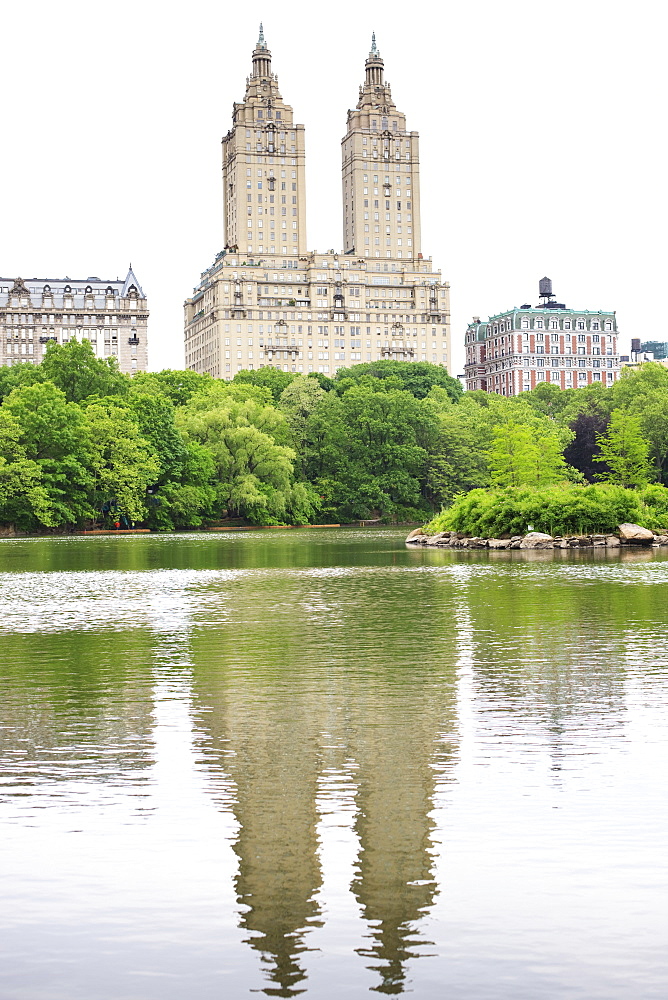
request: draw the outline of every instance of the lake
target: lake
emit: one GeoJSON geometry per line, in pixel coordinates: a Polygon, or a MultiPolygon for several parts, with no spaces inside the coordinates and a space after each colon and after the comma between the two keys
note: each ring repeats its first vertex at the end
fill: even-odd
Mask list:
{"type": "Polygon", "coordinates": [[[379,993],[454,1000],[664,1000],[668,992],[668,644],[668,560],[663,551],[491,552],[406,548],[406,529],[305,529],[159,536],[17,539],[0,541],[1,861],[0,996],[5,1000],[222,1000],[261,995],[329,1000],[379,993]]]}

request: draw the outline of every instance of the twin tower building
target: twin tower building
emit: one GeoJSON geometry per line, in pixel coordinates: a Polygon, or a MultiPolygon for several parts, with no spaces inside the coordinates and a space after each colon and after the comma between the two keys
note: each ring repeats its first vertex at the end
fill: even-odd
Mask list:
{"type": "Polygon", "coordinates": [[[238,371],[269,366],[290,372],[334,374],[341,367],[382,359],[434,362],[450,369],[449,287],[421,251],[419,143],[417,132],[408,131],[405,115],[397,110],[384,75],[384,66],[374,35],[356,108],[348,111],[346,133],[342,141],[343,249],[320,253],[306,248],[305,127],[294,123],[292,107],[283,101],[261,25],[243,102],[234,104],[231,129],[222,140],[225,244],[185,304],[185,366],[221,379],[231,379],[238,371]]]}

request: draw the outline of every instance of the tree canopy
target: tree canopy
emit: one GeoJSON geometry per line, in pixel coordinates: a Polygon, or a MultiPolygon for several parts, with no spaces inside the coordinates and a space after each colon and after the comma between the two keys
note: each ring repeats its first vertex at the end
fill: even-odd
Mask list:
{"type": "Polygon", "coordinates": [[[562,391],[548,384],[513,399],[482,392],[462,393],[458,382],[437,365],[389,361],[356,365],[335,375],[290,373],[271,368],[239,373],[230,383],[186,370],[122,375],[113,360],[97,358],[88,342],[50,346],[42,365],[22,364],[0,369],[0,522],[31,530],[134,523],[164,531],[237,516],[255,524],[301,523],[321,520],[347,522],[357,519],[419,520],[478,491],[564,490],[587,483],[642,490],[657,517],[663,509],[668,463],[668,371],[653,363],[625,373],[615,385],[562,391]]]}

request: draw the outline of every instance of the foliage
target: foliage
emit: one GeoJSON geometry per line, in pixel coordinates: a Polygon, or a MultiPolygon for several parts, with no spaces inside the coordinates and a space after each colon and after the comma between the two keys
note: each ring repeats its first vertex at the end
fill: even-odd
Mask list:
{"type": "Polygon", "coordinates": [[[78,522],[91,514],[89,491],[92,481],[89,467],[90,441],[82,410],[75,402],[68,402],[63,391],[50,382],[23,386],[12,391],[3,404],[3,412],[12,416],[19,427],[18,442],[26,459],[35,463],[39,470],[39,484],[45,493],[37,508],[28,496],[24,505],[18,497],[13,504],[12,520],[25,529],[43,526],[54,527],[78,522]]]}
{"type": "Polygon", "coordinates": [[[305,422],[304,457],[307,475],[323,497],[325,508],[336,520],[347,521],[358,518],[385,517],[396,519],[415,518],[416,512],[428,509],[422,491],[428,464],[427,442],[434,430],[433,414],[421,402],[408,393],[398,389],[376,391],[375,387],[364,383],[350,386],[342,396],[329,392],[305,422]]]}
{"type": "Polygon", "coordinates": [[[564,450],[564,460],[579,471],[590,484],[609,471],[609,467],[600,456],[600,450],[597,439],[604,434],[608,425],[608,418],[594,412],[580,412],[570,424],[570,428],[574,435],[573,439],[564,450]]]}
{"type": "Polygon", "coordinates": [[[638,418],[642,435],[647,441],[649,448],[648,457],[654,468],[654,477],[665,483],[668,479],[668,370],[665,366],[649,361],[636,369],[623,369],[619,379],[612,388],[611,393],[615,408],[622,409],[638,418]]]}
{"type": "Polygon", "coordinates": [[[488,454],[488,460],[492,484],[497,487],[531,485],[538,488],[565,480],[568,472],[562,453],[562,445],[555,431],[539,437],[535,435],[531,426],[509,419],[495,428],[493,434],[493,442],[488,454]]]}
{"type": "Polygon", "coordinates": [[[45,362],[0,369],[0,520],[29,530],[60,529],[99,520],[143,523],[158,531],[196,525],[228,513],[261,524],[377,518],[387,521],[427,519],[440,506],[451,505],[442,516],[484,534],[526,529],[526,522],[552,530],[611,530],[621,518],[655,526],[666,522],[668,504],[664,488],[647,482],[668,480],[668,370],[652,363],[624,373],[615,385],[563,391],[547,384],[514,399],[481,392],[462,393],[458,382],[437,365],[388,361],[356,365],[330,378],[320,373],[298,374],[268,368],[238,374],[231,383],[187,370],[121,376],[113,359],[98,359],[88,342],[49,346],[45,362]],[[572,484],[597,479],[598,484],[577,489],[572,484]]]}
{"type": "Polygon", "coordinates": [[[295,449],[301,468],[303,464],[301,458],[305,437],[308,418],[318,407],[325,395],[325,391],[320,385],[318,381],[308,376],[300,375],[287,386],[282,393],[279,400],[279,409],[284,416],[291,435],[291,443],[295,449]]]}
{"type": "Polygon", "coordinates": [[[135,374],[132,380],[132,389],[141,393],[150,393],[163,395],[170,399],[174,406],[186,405],[196,395],[207,390],[216,383],[212,376],[188,370],[183,371],[167,369],[157,373],[143,372],[135,374]]]}
{"type": "Polygon", "coordinates": [[[288,373],[272,367],[266,367],[256,370],[243,370],[234,375],[233,384],[248,384],[268,388],[271,392],[274,402],[278,402],[282,393],[292,380],[298,377],[293,373],[288,373]]]}
{"type": "Polygon", "coordinates": [[[38,523],[46,526],[50,524],[50,507],[48,493],[41,483],[41,469],[37,462],[27,459],[25,449],[20,442],[21,430],[19,421],[4,407],[0,412],[0,520],[4,523],[19,523],[22,527],[38,523]]]}
{"type": "Polygon", "coordinates": [[[62,390],[68,402],[80,402],[92,396],[124,396],[129,390],[130,378],[120,372],[115,358],[97,358],[89,341],[73,340],[66,344],[49,343],[40,368],[42,378],[49,381],[62,390]]]}
{"type": "Polygon", "coordinates": [[[474,490],[456,499],[451,507],[440,513],[425,527],[428,533],[444,530],[454,530],[470,536],[495,537],[525,534],[530,523],[537,530],[553,534],[611,533],[620,523],[631,522],[654,527],[663,518],[663,524],[668,526],[668,515],[664,518],[662,505],[656,500],[650,511],[638,492],[615,485],[591,485],[583,486],[563,484],[536,489],[527,486],[513,487],[497,490],[474,490]]]}
{"type": "Polygon", "coordinates": [[[652,469],[648,460],[649,444],[642,434],[640,417],[634,416],[629,412],[619,409],[614,409],[606,433],[598,436],[597,441],[601,454],[593,459],[598,462],[605,462],[608,468],[608,472],[602,472],[599,477],[603,481],[611,482],[626,487],[641,487],[647,484],[652,475],[652,469]]]}
{"type": "Polygon", "coordinates": [[[157,457],[151,453],[149,444],[141,436],[138,425],[129,409],[116,404],[113,399],[107,399],[102,402],[91,403],[85,410],[86,426],[89,436],[90,457],[88,467],[92,475],[91,504],[96,513],[103,516],[107,514],[111,520],[118,520],[128,528],[134,521],[143,521],[147,514],[146,500],[147,488],[158,477],[160,466],[157,457]]]}
{"type": "Polygon", "coordinates": [[[273,407],[250,400],[240,401],[231,397],[212,409],[204,409],[199,404],[183,409],[179,415],[179,424],[187,440],[194,441],[207,448],[214,461],[216,499],[220,506],[219,517],[224,508],[230,513],[248,518],[252,523],[261,524],[281,523],[296,517],[310,520],[314,514],[316,495],[308,486],[295,484],[293,464],[295,453],[287,446],[276,443],[275,437],[285,437],[287,433],[285,418],[273,407]]]}
{"type": "Polygon", "coordinates": [[[381,360],[339,369],[334,380],[338,391],[350,384],[371,378],[381,380],[390,379],[395,380],[396,387],[411,393],[415,398],[422,399],[426,397],[434,386],[440,386],[444,388],[452,400],[456,402],[461,398],[463,391],[459,380],[450,376],[442,366],[425,362],[402,362],[390,360],[381,360]]]}

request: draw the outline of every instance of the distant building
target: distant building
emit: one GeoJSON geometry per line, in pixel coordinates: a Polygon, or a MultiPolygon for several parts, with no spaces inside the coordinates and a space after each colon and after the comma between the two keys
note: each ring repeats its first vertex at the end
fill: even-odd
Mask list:
{"type": "Polygon", "coordinates": [[[292,107],[283,101],[261,26],[243,101],[233,105],[232,127],[223,140],[224,246],[185,304],[185,366],[229,381],[239,370],[272,367],[291,372],[334,374],[340,367],[383,359],[424,361],[450,367],[449,286],[421,251],[419,135],[408,128],[405,115],[396,107],[384,75],[384,64],[373,37],[356,106],[347,113],[347,129],[342,141],[343,250],[320,253],[307,250],[304,127],[294,122],[292,107]]]}
{"type": "Polygon", "coordinates": [[[660,361],[668,359],[668,342],[649,341],[640,342],[639,349],[639,353],[651,353],[654,361],[660,361]]]}
{"type": "Polygon", "coordinates": [[[116,357],[121,371],[130,374],[147,369],[147,333],[148,307],[146,297],[131,267],[125,279],[104,280],[97,277],[82,279],[59,278],[55,279],[9,279],[0,277],[0,365],[10,365],[20,362],[40,363],[50,342],[64,344],[74,339],[89,340],[97,357],[116,357]]]}
{"type": "Polygon", "coordinates": [[[618,378],[620,369],[616,316],[614,312],[568,309],[564,304],[556,302],[550,279],[542,278],[539,287],[540,303],[534,307],[529,304],[495,315],[483,322],[476,317],[466,331],[465,385],[468,390],[482,390],[508,396],[515,396],[545,382],[564,388],[578,388],[598,381],[608,386],[618,378]]]}

